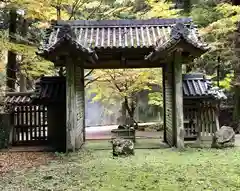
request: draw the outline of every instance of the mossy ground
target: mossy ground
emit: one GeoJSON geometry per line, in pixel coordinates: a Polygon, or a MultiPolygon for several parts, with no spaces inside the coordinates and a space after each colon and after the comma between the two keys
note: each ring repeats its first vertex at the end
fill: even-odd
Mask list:
{"type": "Polygon", "coordinates": [[[0,190],[4,190],[8,191],[15,190],[22,190],[26,191],[31,190],[59,190],[104,191],[124,191],[128,190],[137,191],[144,190],[155,191],[181,191],[216,190],[221,191],[240,190],[240,155],[239,148],[226,149],[222,150],[212,149],[188,149],[183,152],[178,152],[176,149],[137,149],[134,156],[123,158],[113,158],[110,150],[96,150],[86,149],[82,150],[77,153],[72,153],[67,156],[61,155],[59,160],[54,160],[48,164],[30,168],[24,168],[10,172],[0,178],[0,190]]]}

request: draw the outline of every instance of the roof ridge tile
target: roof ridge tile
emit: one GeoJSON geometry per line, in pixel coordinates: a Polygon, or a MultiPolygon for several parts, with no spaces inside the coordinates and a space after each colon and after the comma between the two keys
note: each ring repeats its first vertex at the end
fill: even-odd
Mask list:
{"type": "Polygon", "coordinates": [[[117,27],[126,26],[141,26],[146,25],[146,26],[150,25],[154,25],[158,26],[165,25],[167,26],[179,23],[189,24],[193,21],[192,20],[191,18],[173,18],[163,19],[153,18],[155,19],[139,20],[81,20],[65,21],[61,20],[54,22],[53,21],[53,25],[58,26],[69,25],[73,26],[77,26],[82,27],[80,26],[97,27],[104,27],[119,26],[117,27]]]}

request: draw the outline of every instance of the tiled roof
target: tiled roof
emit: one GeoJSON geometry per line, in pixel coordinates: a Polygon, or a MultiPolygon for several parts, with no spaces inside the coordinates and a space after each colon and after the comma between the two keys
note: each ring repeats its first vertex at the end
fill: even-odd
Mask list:
{"type": "Polygon", "coordinates": [[[23,105],[28,104],[32,102],[31,96],[33,95],[33,92],[11,92],[7,93],[5,98],[4,101],[5,104],[18,105],[23,105]]]}
{"type": "Polygon", "coordinates": [[[209,84],[208,80],[205,79],[203,74],[184,74],[183,77],[183,95],[186,96],[207,96],[208,94],[209,84]]]}
{"type": "Polygon", "coordinates": [[[56,76],[54,77],[43,77],[37,82],[36,83],[36,87],[35,92],[33,97],[36,101],[41,100],[41,101],[54,102],[60,102],[65,100],[66,91],[65,78],[65,77],[56,76]]]}
{"type": "MultiPolygon", "coordinates": [[[[6,97],[4,101],[7,104],[26,104],[31,103],[37,101],[37,102],[42,101],[46,103],[53,102],[64,102],[66,97],[66,89],[65,77],[61,77],[55,76],[57,77],[43,77],[36,83],[36,87],[35,92],[15,92],[7,93],[6,97]]],[[[224,93],[212,86],[211,81],[206,79],[203,74],[196,73],[198,74],[183,74],[183,94],[184,98],[208,98],[213,99],[211,98],[221,99],[226,97],[224,93]]]]}
{"type": "Polygon", "coordinates": [[[94,55],[94,61],[98,58],[96,54],[99,56],[109,49],[117,49],[121,51],[123,49],[149,49],[146,55],[150,59],[151,55],[149,55],[151,51],[158,52],[171,46],[176,44],[179,40],[184,39],[195,47],[204,51],[207,50],[206,45],[199,38],[198,32],[192,24],[192,20],[188,18],[182,19],[162,19],[140,20],[118,20],[86,21],[59,21],[49,29],[39,54],[46,57],[49,54],[65,40],[71,41],[74,47],[89,55],[94,55]]]}
{"type": "Polygon", "coordinates": [[[11,92],[7,93],[5,98],[4,101],[5,104],[20,105],[28,104],[33,103],[37,103],[39,104],[44,103],[61,102],[65,101],[66,90],[65,87],[65,77],[60,77],[56,76],[58,77],[43,77],[37,82],[36,83],[36,87],[35,91],[27,92],[11,92]]]}
{"type": "Polygon", "coordinates": [[[194,73],[192,74],[184,74],[183,77],[183,93],[184,97],[192,98],[196,97],[197,98],[203,97],[201,98],[208,98],[225,99],[226,96],[225,95],[221,90],[215,87],[213,87],[211,81],[205,78],[203,74],[199,73],[194,74],[194,73]]]}

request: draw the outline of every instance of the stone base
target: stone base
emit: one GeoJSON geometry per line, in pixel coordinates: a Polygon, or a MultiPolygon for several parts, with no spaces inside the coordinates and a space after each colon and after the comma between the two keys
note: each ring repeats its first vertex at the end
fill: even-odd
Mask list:
{"type": "Polygon", "coordinates": [[[123,156],[134,155],[134,144],[132,140],[117,138],[112,140],[113,156],[123,156]]]}
{"type": "Polygon", "coordinates": [[[223,143],[219,143],[214,140],[212,144],[212,148],[219,148],[217,149],[225,148],[234,147],[235,145],[235,141],[231,141],[223,143]]]}

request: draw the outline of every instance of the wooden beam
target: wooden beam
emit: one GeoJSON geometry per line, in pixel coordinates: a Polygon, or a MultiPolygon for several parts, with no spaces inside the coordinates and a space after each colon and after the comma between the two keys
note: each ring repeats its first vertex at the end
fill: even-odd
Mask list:
{"type": "Polygon", "coordinates": [[[29,96],[33,94],[34,92],[35,91],[31,91],[27,92],[8,92],[7,91],[6,96],[29,96]]]}
{"type": "Polygon", "coordinates": [[[95,64],[90,64],[86,63],[84,67],[86,68],[84,69],[113,69],[130,68],[147,68],[162,67],[163,65],[163,63],[157,62],[151,62],[144,60],[126,60],[124,63],[120,60],[106,60],[102,61],[99,61],[95,64]]]}
{"type": "Polygon", "coordinates": [[[182,149],[184,148],[184,136],[185,132],[184,127],[183,105],[183,100],[182,81],[182,59],[181,61],[182,55],[182,51],[181,49],[177,49],[174,54],[173,73],[173,86],[174,90],[173,95],[173,112],[174,110],[173,119],[174,132],[175,142],[177,148],[182,149]]]}
{"type": "MultiPolygon", "coordinates": [[[[124,63],[120,61],[122,60],[100,60],[95,64],[89,63],[85,63],[84,65],[84,69],[113,69],[130,68],[148,68],[161,67],[167,62],[158,62],[160,61],[152,62],[144,60],[126,60],[126,62],[124,63]]],[[[64,62],[61,60],[60,60],[54,64],[56,65],[54,66],[65,66],[65,62],[64,62]]],[[[75,62],[79,64],[82,63],[80,62],[82,61],[75,62]]]]}

